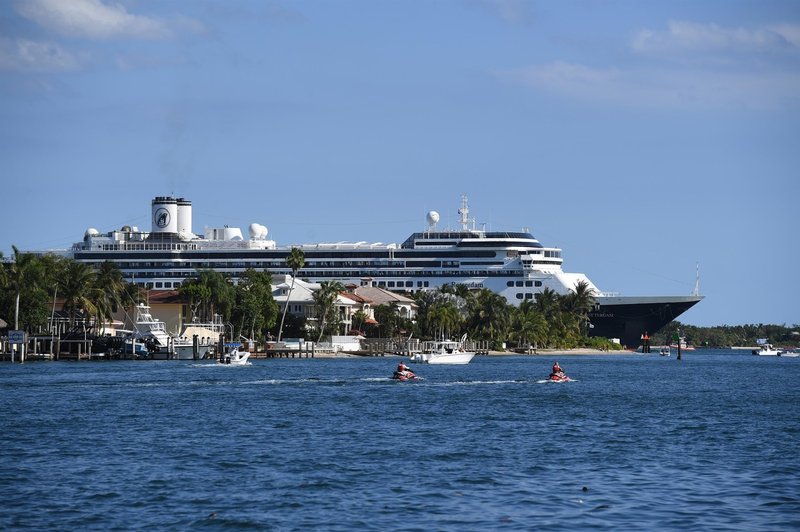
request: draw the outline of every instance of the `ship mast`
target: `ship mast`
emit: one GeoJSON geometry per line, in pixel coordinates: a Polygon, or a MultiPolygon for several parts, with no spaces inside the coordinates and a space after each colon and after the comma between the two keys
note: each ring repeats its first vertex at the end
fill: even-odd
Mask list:
{"type": "Polygon", "coordinates": [[[471,221],[473,225],[472,231],[476,230],[475,229],[475,220],[469,218],[468,199],[466,195],[461,195],[461,206],[458,210],[459,216],[459,222],[461,226],[461,231],[470,231],[469,224],[471,221]]]}
{"type": "Polygon", "coordinates": [[[692,294],[694,296],[699,296],[700,294],[700,280],[699,267],[699,263],[700,262],[696,263],[696,279],[694,288],[692,294]]]}

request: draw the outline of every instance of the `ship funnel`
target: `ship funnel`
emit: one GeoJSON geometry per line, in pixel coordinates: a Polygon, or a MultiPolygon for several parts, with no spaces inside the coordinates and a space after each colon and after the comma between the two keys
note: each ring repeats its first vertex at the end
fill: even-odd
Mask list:
{"type": "Polygon", "coordinates": [[[157,197],[152,200],[152,233],[178,233],[178,203],[176,199],[171,197],[157,197]]]}
{"type": "Polygon", "coordinates": [[[177,205],[177,233],[188,235],[192,233],[192,206],[191,201],[181,198],[176,199],[177,205]]]}

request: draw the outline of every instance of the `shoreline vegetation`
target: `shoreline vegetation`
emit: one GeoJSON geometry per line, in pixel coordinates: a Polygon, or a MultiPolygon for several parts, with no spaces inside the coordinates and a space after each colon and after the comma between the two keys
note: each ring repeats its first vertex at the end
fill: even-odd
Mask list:
{"type": "MultiPolygon", "coordinates": [[[[485,288],[476,291],[458,283],[408,294],[410,303],[402,309],[397,302],[356,308],[351,291],[337,281],[322,281],[312,294],[308,313],[287,313],[295,277],[302,280],[303,252],[295,248],[288,263],[292,280],[281,309],[275,297],[282,291],[281,285],[274,285],[270,271],[249,269],[239,275],[237,284],[228,276],[215,270],[200,270],[179,287],[171,304],[180,304],[184,324],[191,317],[207,324],[221,317],[227,340],[244,338],[265,346],[273,338],[312,338],[315,344],[338,335],[360,335],[370,339],[384,339],[397,343],[406,338],[465,338],[488,347],[491,356],[528,353],[532,356],[552,354],[602,354],[629,353],[639,345],[622,346],[610,339],[591,336],[590,311],[596,306],[596,295],[586,282],[578,282],[572,291],[562,295],[548,288],[514,306],[501,295],[485,288]],[[524,346],[541,346],[530,352],[524,346]]],[[[23,253],[13,246],[14,255],[7,260],[0,256],[0,328],[26,332],[30,337],[63,335],[63,331],[81,331],[84,340],[108,337],[107,326],[116,323],[127,324],[139,302],[150,300],[147,288],[126,281],[117,265],[107,262],[95,268],[61,256],[23,253]]],[[[785,349],[797,349],[800,344],[800,326],[758,324],[737,326],[697,327],[673,321],[658,331],[649,331],[650,347],[671,344],[679,338],[696,347],[751,345],[767,342],[785,349]]],[[[101,353],[101,347],[89,345],[82,353],[101,353]]],[[[80,345],[71,346],[79,357],[80,345]]]]}

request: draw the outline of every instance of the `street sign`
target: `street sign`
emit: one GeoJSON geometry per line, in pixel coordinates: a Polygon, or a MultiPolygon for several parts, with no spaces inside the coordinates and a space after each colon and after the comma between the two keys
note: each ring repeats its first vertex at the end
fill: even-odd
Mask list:
{"type": "Polygon", "coordinates": [[[8,339],[10,344],[25,344],[25,331],[11,330],[13,331],[9,331],[8,339]]]}

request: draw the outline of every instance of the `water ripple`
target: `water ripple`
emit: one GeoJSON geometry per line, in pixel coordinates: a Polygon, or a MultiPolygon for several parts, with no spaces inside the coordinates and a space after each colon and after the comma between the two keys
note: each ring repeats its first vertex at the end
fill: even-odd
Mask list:
{"type": "Polygon", "coordinates": [[[796,530],[800,525],[800,459],[795,448],[800,418],[799,364],[743,356],[696,354],[678,364],[644,356],[570,357],[568,371],[579,382],[556,386],[539,385],[552,363],[540,357],[480,357],[465,367],[415,367],[425,380],[417,383],[396,383],[390,379],[393,360],[257,360],[239,371],[217,371],[213,365],[171,363],[33,364],[6,366],[0,378],[0,416],[6,460],[0,471],[0,495],[5,503],[0,528],[116,530],[140,529],[415,530],[549,529],[796,530]]]}

